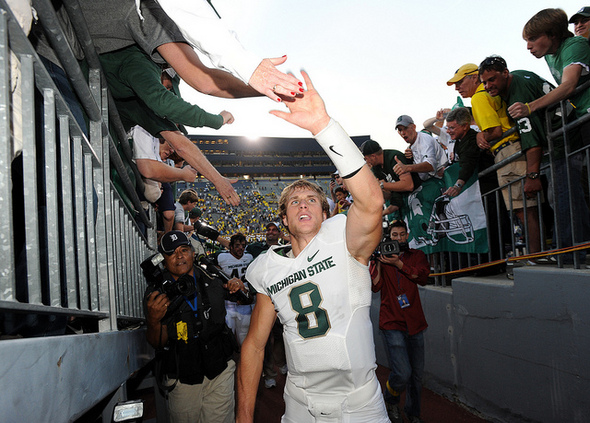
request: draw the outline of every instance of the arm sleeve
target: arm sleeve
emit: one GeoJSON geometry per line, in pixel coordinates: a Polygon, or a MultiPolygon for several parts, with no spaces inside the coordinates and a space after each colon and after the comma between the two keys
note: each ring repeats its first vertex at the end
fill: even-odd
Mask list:
{"type": "Polygon", "coordinates": [[[420,133],[417,135],[421,138],[420,143],[415,153],[414,158],[414,163],[416,164],[426,162],[432,166],[433,170],[429,172],[419,172],[422,173],[426,173],[430,176],[436,175],[439,165],[437,156],[437,152],[435,146],[436,141],[431,137],[424,134],[420,133]]]}
{"type": "Polygon", "coordinates": [[[420,250],[411,250],[412,254],[410,260],[403,260],[404,265],[400,271],[402,273],[411,281],[418,284],[423,286],[427,283],[430,272],[430,268],[425,254],[420,250]],[[414,279],[413,275],[418,275],[414,279]]]}
{"type": "MultiPolygon", "coordinates": [[[[587,75],[590,71],[590,48],[588,48],[588,43],[584,40],[575,40],[566,48],[562,50],[562,58],[563,68],[565,69],[567,66],[575,64],[579,65],[583,68],[581,76],[587,75]]],[[[563,70],[561,70],[562,76],[563,74],[563,70]]]]}
{"type": "MultiPolygon", "coordinates": [[[[154,142],[155,138],[139,125],[135,125],[130,131],[130,134],[133,140],[133,160],[142,159],[147,159],[161,161],[159,156],[160,155],[156,156],[154,146],[154,142]]],[[[160,142],[156,140],[156,142],[160,142]]]]}
{"type": "Polygon", "coordinates": [[[205,0],[159,0],[160,5],[180,29],[183,35],[191,44],[208,57],[215,66],[227,70],[247,84],[256,68],[261,63],[261,58],[247,51],[239,42],[232,31],[227,28],[224,23],[215,13],[205,0]]]}
{"type": "Polygon", "coordinates": [[[459,160],[459,164],[460,168],[458,178],[466,182],[473,174],[478,166],[480,154],[481,154],[482,150],[477,146],[475,137],[471,137],[467,142],[467,144],[464,148],[460,155],[459,160]]]}
{"type": "Polygon", "coordinates": [[[135,94],[159,116],[168,119],[173,122],[194,127],[200,127],[204,126],[219,129],[223,124],[223,117],[218,114],[211,114],[196,106],[185,101],[161,85],[159,68],[146,56],[140,52],[136,52],[121,68],[121,79],[132,88],[135,94]]]}
{"type": "Polygon", "coordinates": [[[375,261],[371,259],[369,270],[370,270],[371,280],[371,286],[372,292],[377,292],[381,290],[383,282],[383,274],[381,277],[378,283],[373,285],[372,281],[377,275],[377,266],[375,261]]]}
{"type": "MultiPolygon", "coordinates": [[[[545,81],[543,82],[535,75],[530,75],[528,79],[521,76],[520,71],[513,72],[513,77],[509,92],[508,104],[512,105],[517,102],[527,103],[535,100],[541,96],[551,91],[551,85],[545,81]],[[539,90],[539,83],[543,88],[539,90]]],[[[527,149],[541,145],[545,137],[545,133],[544,110],[540,110],[530,115],[519,119],[516,123],[520,138],[522,151],[526,151],[527,149]]]]}
{"type": "Polygon", "coordinates": [[[484,131],[490,128],[502,126],[497,113],[493,106],[493,99],[484,92],[478,92],[471,98],[472,111],[474,119],[481,131],[484,131]]]}
{"type": "Polygon", "coordinates": [[[177,222],[185,224],[184,223],[185,219],[183,207],[178,204],[180,203],[176,203],[175,206],[175,213],[174,222],[177,223],[177,222]]]}

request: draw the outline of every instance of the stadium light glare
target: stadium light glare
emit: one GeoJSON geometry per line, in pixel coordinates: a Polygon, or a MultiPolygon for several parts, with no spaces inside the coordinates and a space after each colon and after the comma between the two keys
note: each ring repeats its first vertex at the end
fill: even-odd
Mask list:
{"type": "Polygon", "coordinates": [[[259,136],[253,135],[246,135],[245,138],[252,142],[255,142],[259,140],[260,138],[259,136]]]}

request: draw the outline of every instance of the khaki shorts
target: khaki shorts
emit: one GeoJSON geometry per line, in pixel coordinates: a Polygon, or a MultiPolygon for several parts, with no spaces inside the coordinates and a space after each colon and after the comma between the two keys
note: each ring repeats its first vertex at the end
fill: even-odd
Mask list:
{"type": "MultiPolygon", "coordinates": [[[[523,156],[518,159],[504,166],[496,171],[499,186],[503,186],[521,178],[527,174],[527,167],[526,158],[523,156]]],[[[512,200],[512,209],[521,209],[524,207],[523,200],[523,180],[510,185],[502,189],[502,193],[506,208],[510,210],[510,197],[512,200]]],[[[521,151],[521,145],[520,141],[514,141],[509,145],[500,150],[495,157],[495,164],[514,154],[521,151]]],[[[525,200],[527,207],[533,207],[537,206],[537,197],[525,200]]]]}

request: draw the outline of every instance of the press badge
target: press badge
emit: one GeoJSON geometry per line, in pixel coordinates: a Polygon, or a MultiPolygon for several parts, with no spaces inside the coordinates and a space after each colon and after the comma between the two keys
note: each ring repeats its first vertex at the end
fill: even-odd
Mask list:
{"type": "Polygon", "coordinates": [[[188,336],[187,323],[182,321],[180,321],[176,323],[177,337],[178,340],[183,340],[186,344],[188,340],[188,336]]]}
{"type": "Polygon", "coordinates": [[[410,304],[406,295],[407,294],[402,294],[397,297],[397,298],[401,308],[403,308],[402,309],[410,306],[410,304]]]}

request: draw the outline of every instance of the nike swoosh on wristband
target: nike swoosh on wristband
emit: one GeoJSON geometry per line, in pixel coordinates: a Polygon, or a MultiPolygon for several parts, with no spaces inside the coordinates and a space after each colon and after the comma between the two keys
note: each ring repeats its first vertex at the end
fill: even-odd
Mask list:
{"type": "Polygon", "coordinates": [[[309,262],[311,262],[319,252],[319,251],[319,250],[315,252],[317,253],[314,253],[310,258],[308,255],[307,260],[309,262]]]}
{"type": "Polygon", "coordinates": [[[330,145],[329,147],[330,151],[331,151],[336,154],[342,157],[343,157],[343,155],[339,153],[336,150],[335,152],[334,145],[330,145]]]}

